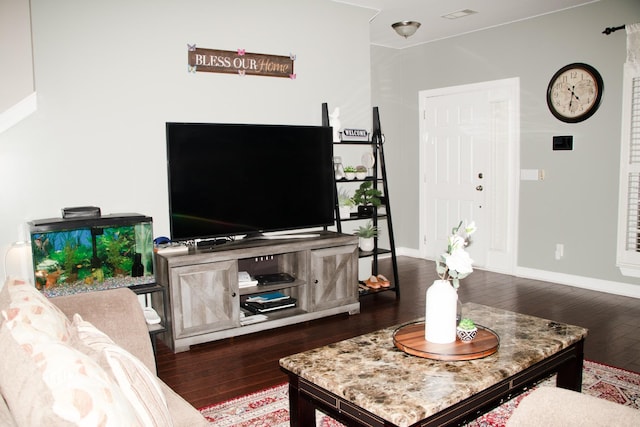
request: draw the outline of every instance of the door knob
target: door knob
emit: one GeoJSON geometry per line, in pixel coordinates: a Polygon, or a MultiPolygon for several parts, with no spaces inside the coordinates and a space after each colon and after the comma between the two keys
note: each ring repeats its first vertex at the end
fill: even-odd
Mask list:
{"type": "Polygon", "coordinates": [[[476,188],[477,191],[483,191],[483,187],[482,185],[478,185],[476,188]]]}

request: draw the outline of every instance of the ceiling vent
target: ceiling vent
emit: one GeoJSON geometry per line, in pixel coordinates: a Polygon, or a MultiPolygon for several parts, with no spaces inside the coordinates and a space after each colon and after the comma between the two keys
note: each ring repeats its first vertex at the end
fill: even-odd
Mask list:
{"type": "Polygon", "coordinates": [[[461,11],[452,12],[450,13],[442,16],[443,18],[450,19],[456,19],[468,16],[474,14],[478,13],[479,12],[469,9],[459,10],[461,11]]]}

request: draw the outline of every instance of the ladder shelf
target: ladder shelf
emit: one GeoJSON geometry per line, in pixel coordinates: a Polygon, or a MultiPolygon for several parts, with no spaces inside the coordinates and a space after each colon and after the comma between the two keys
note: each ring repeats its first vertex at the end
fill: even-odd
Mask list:
{"type": "MultiPolygon", "coordinates": [[[[384,155],[384,137],[381,130],[378,107],[373,107],[373,127],[370,141],[348,141],[334,142],[334,148],[339,146],[354,145],[370,146],[372,150],[374,165],[372,169],[373,174],[363,179],[335,179],[335,224],[338,232],[342,233],[343,222],[368,220],[372,221],[373,226],[378,227],[380,223],[385,223],[389,244],[389,248],[378,247],[378,236],[374,237],[374,250],[365,252],[359,249],[359,258],[372,258],[371,274],[375,276],[379,275],[378,268],[378,261],[381,256],[391,258],[392,268],[391,286],[387,288],[373,289],[360,282],[360,296],[374,294],[384,291],[394,291],[398,298],[400,294],[400,288],[396,255],[395,241],[394,237],[386,167],[384,155]],[[371,215],[362,216],[352,212],[348,218],[340,218],[338,199],[339,185],[367,182],[372,181],[372,188],[382,190],[383,200],[382,205],[385,209],[385,213],[379,213],[376,208],[371,215]]],[[[322,126],[330,126],[327,103],[322,103],[322,126]]]]}

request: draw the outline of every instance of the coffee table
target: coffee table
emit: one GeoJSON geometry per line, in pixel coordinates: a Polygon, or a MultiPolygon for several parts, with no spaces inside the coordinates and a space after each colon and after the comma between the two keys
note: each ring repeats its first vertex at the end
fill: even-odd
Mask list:
{"type": "Polygon", "coordinates": [[[498,351],[487,357],[465,361],[441,361],[411,355],[393,346],[393,334],[402,324],[283,358],[279,361],[281,368],[289,377],[291,427],[306,427],[315,425],[315,410],[319,409],[349,426],[437,426],[455,424],[474,419],[518,394],[552,374],[557,373],[556,386],[581,391],[584,343],[587,333],[584,328],[472,303],[463,304],[463,315],[494,331],[501,338],[498,351]]]}

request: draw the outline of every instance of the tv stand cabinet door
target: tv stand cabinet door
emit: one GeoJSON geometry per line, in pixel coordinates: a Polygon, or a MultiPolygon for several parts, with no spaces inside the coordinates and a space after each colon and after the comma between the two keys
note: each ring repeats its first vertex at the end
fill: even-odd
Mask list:
{"type": "Polygon", "coordinates": [[[347,304],[358,302],[358,245],[349,245],[315,250],[311,250],[311,275],[310,279],[311,311],[319,311],[341,306],[347,304]]]}
{"type": "Polygon", "coordinates": [[[240,326],[239,319],[239,295],[237,281],[237,263],[233,261],[223,261],[219,262],[177,267],[171,269],[171,307],[173,318],[173,332],[174,340],[240,326]]]}

